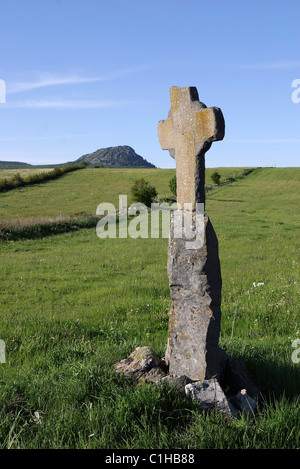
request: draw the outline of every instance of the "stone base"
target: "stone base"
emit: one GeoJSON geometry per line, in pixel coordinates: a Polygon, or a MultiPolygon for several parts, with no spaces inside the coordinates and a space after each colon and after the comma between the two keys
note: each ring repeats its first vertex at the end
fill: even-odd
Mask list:
{"type": "Polygon", "coordinates": [[[138,383],[153,383],[160,385],[167,383],[181,394],[190,397],[199,407],[199,409],[207,411],[216,409],[227,416],[232,416],[237,417],[242,413],[252,416],[255,411],[256,405],[260,400],[260,392],[256,385],[252,382],[245,363],[241,360],[237,360],[229,359],[224,351],[220,350],[220,356],[222,356],[221,367],[222,371],[220,383],[216,378],[206,379],[201,381],[197,380],[193,380],[184,375],[177,376],[169,373],[168,367],[164,359],[160,359],[150,347],[137,347],[128,358],[122,360],[115,365],[115,371],[131,378],[138,383]]]}

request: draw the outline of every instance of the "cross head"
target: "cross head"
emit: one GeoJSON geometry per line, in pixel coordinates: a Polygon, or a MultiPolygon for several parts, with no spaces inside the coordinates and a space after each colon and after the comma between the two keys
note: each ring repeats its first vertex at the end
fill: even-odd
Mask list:
{"type": "Polygon", "coordinates": [[[170,155],[176,160],[177,190],[177,201],[179,208],[195,210],[197,203],[205,203],[205,153],[210,147],[213,141],[223,140],[225,132],[225,125],[222,112],[219,108],[213,107],[207,108],[203,103],[199,101],[198,93],[196,87],[170,87],[170,97],[171,107],[167,119],[163,120],[158,123],[158,137],[162,149],[169,150],[170,155]]]}

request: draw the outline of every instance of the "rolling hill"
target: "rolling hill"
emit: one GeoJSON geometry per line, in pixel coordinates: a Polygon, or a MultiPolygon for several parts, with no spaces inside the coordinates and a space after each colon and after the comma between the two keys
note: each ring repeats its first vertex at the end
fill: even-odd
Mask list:
{"type": "Polygon", "coordinates": [[[29,169],[34,167],[33,165],[26,163],[22,162],[8,161],[0,161],[0,168],[1,170],[20,169],[29,169]]]}
{"type": "Polygon", "coordinates": [[[60,167],[71,164],[78,164],[85,163],[90,167],[98,166],[112,168],[110,167],[121,168],[123,167],[128,168],[155,168],[155,166],[139,155],[135,151],[132,147],[125,145],[119,146],[97,149],[96,151],[82,156],[75,161],[68,162],[60,164],[46,165],[32,165],[24,162],[8,161],[0,161],[0,170],[16,169],[45,168],[60,166],[60,167]]]}

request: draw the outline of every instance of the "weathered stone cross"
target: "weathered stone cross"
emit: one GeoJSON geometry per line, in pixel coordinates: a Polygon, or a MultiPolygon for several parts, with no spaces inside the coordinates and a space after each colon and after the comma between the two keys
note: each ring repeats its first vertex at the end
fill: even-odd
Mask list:
{"type": "Polygon", "coordinates": [[[215,107],[207,108],[203,103],[199,102],[198,93],[196,87],[171,87],[170,94],[171,108],[167,120],[158,122],[158,136],[162,149],[169,150],[170,155],[176,159],[177,187],[177,201],[178,205],[184,208],[183,204],[191,204],[190,209],[195,210],[196,203],[205,203],[205,152],[210,148],[212,141],[223,140],[225,127],[223,115],[220,109],[215,107]]]}
{"type": "MultiPolygon", "coordinates": [[[[222,285],[217,238],[213,228],[207,216],[203,216],[203,243],[197,248],[187,248],[186,235],[176,236],[174,227],[176,217],[173,216],[171,226],[168,256],[168,272],[172,305],[170,310],[168,343],[165,357],[169,367],[169,373],[178,376],[184,375],[193,380],[203,380],[214,376],[218,377],[220,365],[218,342],[219,338],[221,314],[221,289],[222,285]]],[[[205,204],[205,166],[204,157],[212,142],[223,138],[225,125],[222,113],[219,108],[208,108],[198,100],[197,90],[193,87],[172,87],[170,91],[171,99],[171,107],[167,120],[158,122],[158,135],[162,149],[167,149],[176,161],[177,187],[177,201],[179,208],[174,214],[179,215],[186,212],[191,214],[191,219],[197,231],[197,203],[205,204]]]]}

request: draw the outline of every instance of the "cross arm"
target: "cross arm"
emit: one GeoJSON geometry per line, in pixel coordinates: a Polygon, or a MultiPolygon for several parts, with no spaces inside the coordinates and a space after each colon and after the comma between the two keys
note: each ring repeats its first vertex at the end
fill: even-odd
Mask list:
{"type": "Polygon", "coordinates": [[[169,116],[168,119],[159,121],[158,126],[158,136],[161,147],[164,150],[169,150],[170,155],[174,158],[175,158],[174,138],[173,131],[173,119],[169,116]]]}
{"type": "Polygon", "coordinates": [[[195,139],[196,143],[200,143],[217,141],[223,139],[225,134],[225,123],[224,118],[222,112],[219,108],[215,107],[211,107],[209,108],[202,109],[196,112],[195,121],[195,139]]]}

